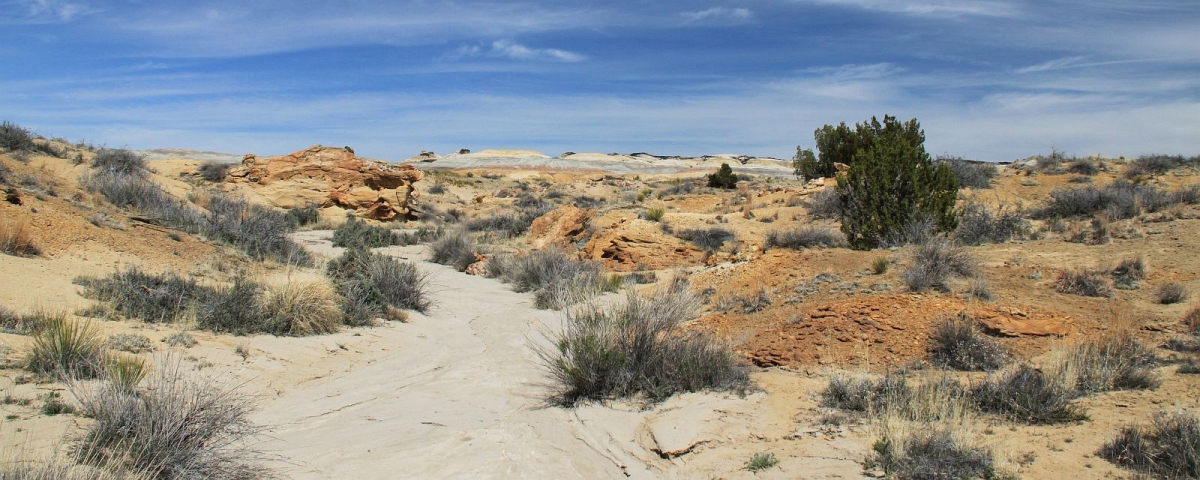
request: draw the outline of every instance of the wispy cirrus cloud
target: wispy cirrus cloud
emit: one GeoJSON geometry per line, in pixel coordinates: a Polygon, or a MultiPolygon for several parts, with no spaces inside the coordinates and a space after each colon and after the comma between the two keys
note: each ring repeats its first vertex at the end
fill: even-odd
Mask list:
{"type": "Polygon", "coordinates": [[[734,25],[744,24],[753,20],[754,14],[751,10],[743,8],[736,8],[714,7],[707,10],[683,12],[679,15],[683,17],[686,24],[711,24],[734,25]]]}
{"type": "Polygon", "coordinates": [[[28,24],[51,23],[65,23],[90,14],[96,13],[100,10],[84,3],[78,3],[55,0],[19,0],[10,3],[7,7],[0,5],[0,16],[8,17],[8,22],[0,21],[0,23],[24,23],[28,24]],[[1,15],[7,11],[8,15],[1,15]]]}
{"type": "Polygon", "coordinates": [[[947,17],[979,16],[984,17],[1006,17],[1015,16],[1019,11],[1018,7],[1012,3],[1001,1],[941,0],[794,0],[803,2],[861,8],[870,10],[918,16],[947,17]]]}
{"type": "Polygon", "coordinates": [[[529,61],[579,62],[588,58],[581,54],[564,50],[552,48],[534,48],[523,45],[511,40],[506,39],[493,41],[487,48],[476,45],[460,47],[452,57],[460,58],[464,57],[483,56],[529,61]]]}

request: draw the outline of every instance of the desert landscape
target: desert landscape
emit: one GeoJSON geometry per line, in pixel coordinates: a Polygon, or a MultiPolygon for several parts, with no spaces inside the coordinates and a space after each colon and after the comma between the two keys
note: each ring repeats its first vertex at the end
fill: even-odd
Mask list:
{"type": "Polygon", "coordinates": [[[999,164],[917,154],[913,168],[928,181],[888,184],[881,206],[858,218],[879,179],[867,154],[844,165],[799,149],[795,159],[569,152],[555,157],[526,150],[427,152],[394,162],[359,158],[350,147],[313,146],[280,156],[110,149],[35,134],[6,121],[0,158],[0,351],[3,355],[0,478],[1196,478],[1200,473],[1200,314],[1194,293],[1200,285],[1200,158],[1159,154],[1128,158],[1073,157],[1056,151],[999,164]],[[953,222],[911,215],[881,236],[868,233],[914,195],[917,212],[948,212],[953,222]]]}

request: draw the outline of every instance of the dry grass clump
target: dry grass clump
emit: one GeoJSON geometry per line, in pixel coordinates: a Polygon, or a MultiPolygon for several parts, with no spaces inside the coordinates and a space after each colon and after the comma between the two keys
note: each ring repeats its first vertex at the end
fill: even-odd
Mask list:
{"type": "Polygon", "coordinates": [[[768,232],[765,241],[766,248],[777,247],[799,250],[814,247],[829,248],[840,248],[848,246],[845,235],[838,231],[830,229],[808,226],[810,227],[799,227],[787,230],[779,230],[768,232]]]}
{"type": "Polygon", "coordinates": [[[1089,394],[1116,390],[1153,389],[1158,387],[1161,381],[1155,369],[1157,360],[1152,348],[1139,341],[1128,331],[1120,331],[1115,333],[1107,334],[1061,349],[1056,367],[1064,378],[1074,378],[1074,388],[1081,394],[1089,394]]]}
{"type": "Polygon", "coordinates": [[[4,218],[0,223],[0,252],[10,255],[27,257],[40,255],[40,249],[37,248],[33,240],[28,218],[4,218]]]}
{"type": "Polygon", "coordinates": [[[1159,287],[1156,293],[1156,301],[1160,304],[1166,305],[1180,303],[1184,301],[1190,296],[1186,286],[1178,282],[1170,282],[1159,287]]]}
{"type": "Polygon", "coordinates": [[[660,401],[676,393],[706,390],[744,390],[749,384],[747,369],[727,345],[696,332],[685,331],[680,324],[698,314],[699,298],[689,290],[686,282],[677,282],[669,288],[659,290],[647,298],[630,291],[624,301],[608,308],[587,304],[569,312],[564,330],[552,336],[554,347],[539,353],[559,389],[553,400],[562,405],[573,405],[581,401],[639,396],[649,401],[660,401]]]}
{"type": "Polygon", "coordinates": [[[288,281],[268,285],[263,294],[260,307],[269,314],[261,330],[277,335],[303,336],[324,334],[336,332],[342,324],[342,316],[338,309],[335,294],[326,282],[297,280],[289,279],[288,281]]]}
{"type": "Polygon", "coordinates": [[[258,434],[262,430],[250,422],[248,417],[254,405],[251,399],[234,388],[210,378],[187,375],[177,360],[167,359],[144,380],[141,388],[133,388],[108,380],[92,383],[72,382],[71,388],[85,415],[94,419],[76,445],[74,453],[78,461],[148,478],[255,478],[262,470],[250,464],[255,454],[244,445],[247,438],[258,434]]]}
{"type": "Polygon", "coordinates": [[[1061,272],[1056,280],[1055,289],[1060,293],[1079,295],[1083,296],[1108,298],[1114,296],[1113,288],[1109,282],[1105,271],[1092,269],[1078,269],[1061,272]]]}
{"type": "Polygon", "coordinates": [[[1181,321],[1190,333],[1194,335],[1200,335],[1200,306],[1194,307],[1185,314],[1181,321]]]}
{"type": "Polygon", "coordinates": [[[1200,478],[1200,420],[1195,415],[1182,412],[1156,412],[1149,425],[1132,425],[1122,428],[1115,437],[1104,445],[1096,454],[1114,463],[1140,473],[1165,478],[1200,478]]]}
{"type": "Polygon", "coordinates": [[[948,282],[953,278],[960,277],[970,278],[976,275],[978,262],[962,247],[944,237],[931,237],[914,251],[911,264],[904,271],[901,276],[910,290],[919,292],[931,288],[938,288],[944,290],[949,290],[948,282]]]}
{"type": "Polygon", "coordinates": [[[26,368],[31,371],[54,376],[62,379],[77,378],[94,378],[101,373],[102,366],[103,342],[97,326],[89,321],[80,322],[67,319],[65,314],[61,314],[46,321],[40,332],[33,336],[31,348],[26,361],[26,368]]]}
{"type": "Polygon", "coordinates": [[[969,371],[978,371],[995,370],[1003,367],[1009,356],[996,340],[983,334],[978,328],[975,319],[963,314],[943,318],[934,328],[929,353],[933,363],[958,370],[969,371]]]}

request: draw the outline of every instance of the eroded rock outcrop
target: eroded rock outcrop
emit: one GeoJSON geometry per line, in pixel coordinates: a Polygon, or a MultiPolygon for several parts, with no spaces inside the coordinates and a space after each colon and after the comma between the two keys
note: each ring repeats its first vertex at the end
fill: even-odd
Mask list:
{"type": "Polygon", "coordinates": [[[573,206],[564,206],[549,212],[533,220],[530,230],[528,243],[534,248],[538,249],[553,245],[564,245],[575,241],[585,234],[589,220],[594,210],[589,209],[583,209],[573,206]]]}
{"type": "Polygon", "coordinates": [[[381,220],[416,218],[419,213],[416,209],[417,192],[412,185],[422,178],[422,173],[411,166],[399,166],[357,158],[353,152],[345,148],[315,146],[283,156],[260,158],[250,153],[244,157],[242,164],[228,172],[227,183],[248,185],[280,208],[296,208],[314,204],[322,207],[337,206],[354,211],[356,215],[381,220]]]}
{"type": "Polygon", "coordinates": [[[602,262],[609,270],[622,271],[631,271],[641,268],[654,270],[681,265],[693,265],[703,261],[704,253],[674,236],[664,234],[659,223],[636,219],[622,221],[596,233],[588,242],[581,253],[584,258],[602,262]]]}

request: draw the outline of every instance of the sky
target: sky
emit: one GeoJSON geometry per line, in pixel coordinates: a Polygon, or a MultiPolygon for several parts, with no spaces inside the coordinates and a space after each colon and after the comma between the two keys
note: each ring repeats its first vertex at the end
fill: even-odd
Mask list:
{"type": "Polygon", "coordinates": [[[132,0],[0,0],[0,117],[43,134],[115,148],[179,148],[275,156],[317,144],[353,147],[358,155],[399,161],[425,150],[446,153],[463,148],[535,149],[553,156],[568,151],[695,155],[730,153],[791,158],[797,146],[813,147],[813,131],[825,124],[854,123],[885,114],[921,122],[929,153],[1005,162],[1057,150],[1072,155],[1200,154],[1200,0],[681,0],[592,2],[575,0],[486,1],[132,0]]]}

